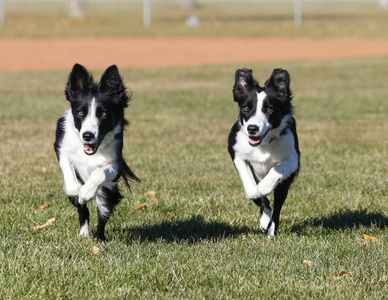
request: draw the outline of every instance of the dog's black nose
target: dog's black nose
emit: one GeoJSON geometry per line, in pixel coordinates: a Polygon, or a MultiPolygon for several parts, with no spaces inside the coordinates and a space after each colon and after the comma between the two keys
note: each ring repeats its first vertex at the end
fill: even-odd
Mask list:
{"type": "Polygon", "coordinates": [[[84,132],[82,136],[82,137],[85,142],[89,142],[93,140],[95,136],[94,135],[92,132],[84,132]]]}
{"type": "Polygon", "coordinates": [[[249,125],[247,128],[247,130],[250,135],[254,135],[257,134],[258,130],[259,132],[259,127],[255,125],[249,125]]]}

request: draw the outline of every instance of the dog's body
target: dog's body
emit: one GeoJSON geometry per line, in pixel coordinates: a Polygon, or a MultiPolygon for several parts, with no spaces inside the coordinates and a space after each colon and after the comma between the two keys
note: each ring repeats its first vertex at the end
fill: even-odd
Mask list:
{"type": "Polygon", "coordinates": [[[266,230],[268,237],[274,236],[278,231],[280,211],[288,193],[289,188],[299,170],[300,155],[296,127],[291,104],[292,96],[289,86],[290,80],[288,72],[281,69],[275,69],[263,88],[253,77],[250,69],[238,69],[235,75],[235,84],[233,89],[234,101],[238,103],[240,110],[238,121],[233,126],[229,136],[228,149],[237,170],[240,176],[248,199],[253,200],[260,208],[261,213],[260,226],[266,230]],[[274,209],[272,213],[267,196],[274,190],[274,209]]]}
{"type": "Polygon", "coordinates": [[[76,64],[69,76],[65,91],[66,98],[70,103],[70,108],[66,111],[65,116],[58,120],[54,148],[64,177],[64,190],[71,202],[78,209],[80,225],[80,235],[89,236],[89,212],[86,202],[95,199],[97,204],[98,224],[95,239],[105,241],[104,228],[114,208],[118,204],[122,197],[117,185],[120,178],[124,179],[129,188],[128,179],[139,180],[126,163],[122,154],[124,128],[128,123],[124,117],[124,110],[131,98],[126,94],[126,88],[116,66],[109,67],[103,74],[99,83],[94,83],[93,78],[83,66],[76,64]]]}

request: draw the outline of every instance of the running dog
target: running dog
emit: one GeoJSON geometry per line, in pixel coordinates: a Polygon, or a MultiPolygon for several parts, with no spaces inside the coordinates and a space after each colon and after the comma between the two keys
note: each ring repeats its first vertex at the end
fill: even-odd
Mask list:
{"type": "Polygon", "coordinates": [[[68,78],[65,90],[66,99],[71,103],[63,118],[58,119],[54,147],[63,176],[64,182],[63,188],[70,201],[78,210],[80,226],[80,235],[89,236],[89,211],[87,205],[88,201],[95,199],[97,205],[98,221],[98,226],[94,237],[101,242],[105,240],[105,226],[112,213],[114,208],[122,198],[118,185],[119,178],[123,179],[128,187],[130,180],[140,181],[138,177],[133,173],[125,161],[122,153],[123,143],[123,130],[128,123],[124,116],[124,110],[128,105],[130,99],[122,79],[116,66],[110,66],[103,74],[99,83],[95,82],[91,74],[81,65],[75,64],[68,78]]]}
{"type": "Polygon", "coordinates": [[[265,230],[269,239],[278,232],[280,212],[294,178],[298,173],[300,165],[300,154],[295,120],[293,116],[292,95],[290,88],[290,76],[286,70],[275,69],[263,88],[254,78],[250,69],[238,69],[235,74],[235,82],[233,90],[234,101],[237,102],[240,110],[238,120],[233,126],[229,135],[228,144],[228,150],[235,166],[241,178],[247,198],[252,200],[256,205],[260,206],[260,227],[265,230]],[[274,191],[274,208],[272,213],[267,195],[274,191]]]}

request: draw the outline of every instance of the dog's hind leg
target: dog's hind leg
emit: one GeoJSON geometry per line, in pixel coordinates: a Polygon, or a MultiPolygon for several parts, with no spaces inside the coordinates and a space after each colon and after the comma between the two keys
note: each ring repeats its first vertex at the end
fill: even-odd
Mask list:
{"type": "Polygon", "coordinates": [[[98,223],[97,230],[94,236],[95,239],[99,241],[105,241],[105,227],[110,217],[113,212],[114,208],[120,201],[122,197],[116,184],[112,189],[109,189],[104,187],[98,191],[96,198],[97,209],[98,217],[98,223]]]}
{"type": "Polygon", "coordinates": [[[79,234],[82,236],[89,236],[89,210],[86,204],[81,205],[78,201],[78,197],[69,197],[70,202],[76,207],[79,215],[80,229],[80,230],[79,234]]]}
{"type": "Polygon", "coordinates": [[[272,213],[269,202],[268,198],[264,196],[258,199],[253,200],[254,203],[260,207],[260,228],[264,229],[265,230],[267,229],[270,222],[271,221],[272,213]]]}
{"type": "Polygon", "coordinates": [[[279,224],[280,213],[283,205],[287,197],[289,189],[294,179],[295,175],[294,174],[282,182],[275,188],[274,193],[274,208],[270,225],[268,228],[267,232],[267,236],[270,237],[276,235],[278,230],[279,224]]]}

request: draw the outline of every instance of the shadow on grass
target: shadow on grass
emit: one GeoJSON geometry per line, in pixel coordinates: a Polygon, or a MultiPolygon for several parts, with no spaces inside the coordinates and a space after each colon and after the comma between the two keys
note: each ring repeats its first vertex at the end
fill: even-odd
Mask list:
{"type": "Polygon", "coordinates": [[[247,233],[256,233],[250,227],[244,226],[232,226],[226,223],[217,221],[211,222],[205,221],[202,216],[194,216],[187,220],[177,221],[172,220],[171,222],[165,221],[164,222],[152,225],[147,225],[136,227],[126,228],[122,230],[124,234],[124,238],[129,243],[135,240],[139,240],[143,242],[147,241],[152,242],[160,240],[168,242],[185,241],[191,243],[196,243],[205,240],[216,240],[236,236],[247,233]]]}
{"type": "Polygon", "coordinates": [[[341,210],[327,217],[315,218],[308,219],[300,223],[293,225],[290,230],[292,232],[303,234],[310,232],[312,228],[316,228],[320,227],[326,230],[356,229],[362,226],[365,227],[369,227],[373,226],[377,228],[383,229],[388,227],[388,218],[380,213],[370,212],[366,210],[360,210],[354,211],[347,209],[345,210],[341,210]]]}

